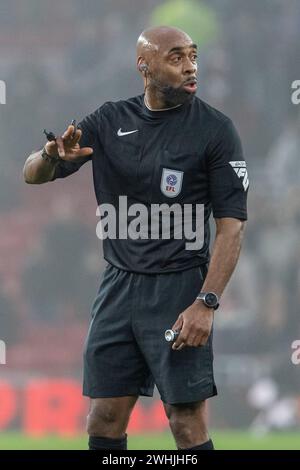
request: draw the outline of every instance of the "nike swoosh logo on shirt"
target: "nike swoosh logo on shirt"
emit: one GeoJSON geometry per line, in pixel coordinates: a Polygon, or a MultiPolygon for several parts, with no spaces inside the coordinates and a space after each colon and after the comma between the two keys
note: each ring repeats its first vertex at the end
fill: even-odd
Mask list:
{"type": "Polygon", "coordinates": [[[138,129],[126,132],[122,132],[121,128],[117,131],[117,135],[119,136],[123,136],[137,132],[138,132],[138,129]]]}

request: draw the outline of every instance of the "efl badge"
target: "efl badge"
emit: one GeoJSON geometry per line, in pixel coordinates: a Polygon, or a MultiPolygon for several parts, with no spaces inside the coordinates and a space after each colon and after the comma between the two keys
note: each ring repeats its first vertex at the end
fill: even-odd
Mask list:
{"type": "Polygon", "coordinates": [[[162,176],[161,181],[161,190],[164,195],[168,197],[176,197],[181,192],[183,176],[183,172],[166,168],[163,168],[162,176]]]}
{"type": "Polygon", "coordinates": [[[249,183],[248,173],[246,167],[246,162],[244,161],[231,161],[229,162],[232,167],[237,175],[242,181],[243,186],[245,191],[248,189],[249,183]]]}

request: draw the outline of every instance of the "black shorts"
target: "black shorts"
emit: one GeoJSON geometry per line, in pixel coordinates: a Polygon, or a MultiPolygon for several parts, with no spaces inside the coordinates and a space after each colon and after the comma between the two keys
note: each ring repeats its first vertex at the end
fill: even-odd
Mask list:
{"type": "Polygon", "coordinates": [[[124,271],[108,265],[105,270],[101,284],[92,309],[92,319],[85,345],[83,395],[93,398],[108,397],[117,397],[135,395],[153,396],[154,385],[155,383],[163,402],[170,404],[187,403],[206,399],[217,394],[213,373],[212,332],[206,345],[202,347],[186,347],[179,351],[172,350],[171,343],[166,342],[164,335],[165,330],[171,328],[180,313],[192,303],[200,290],[206,274],[206,266],[198,267],[179,272],[159,274],[141,274],[124,271]]]}

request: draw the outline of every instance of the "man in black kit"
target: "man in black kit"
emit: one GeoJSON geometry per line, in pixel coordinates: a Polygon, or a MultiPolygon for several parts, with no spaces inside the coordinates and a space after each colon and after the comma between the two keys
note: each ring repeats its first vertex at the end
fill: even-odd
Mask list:
{"type": "Polygon", "coordinates": [[[46,143],[44,149],[29,156],[23,169],[26,183],[37,184],[65,177],[77,171],[87,160],[92,160],[95,192],[100,209],[104,255],[108,264],[92,309],[92,318],[84,351],[84,377],[83,394],[90,397],[90,410],[87,421],[90,449],[127,449],[126,431],[131,412],[139,396],[151,396],[156,383],[178,449],[207,450],[214,448],[207,430],[205,414],[205,400],[217,394],[213,373],[212,328],[215,309],[237,263],[247,211],[248,176],[239,137],[230,119],[195,96],[197,85],[197,47],[185,32],[172,27],[155,27],[143,32],[137,41],[137,67],[144,80],[145,94],[124,101],[107,102],[83,120],[77,130],[71,124],[61,137],[46,143]],[[209,254],[209,218],[212,210],[215,219],[216,233],[211,258],[209,254]],[[164,332],[170,328],[181,332],[173,343],[165,341],[164,332]],[[116,217],[108,216],[109,208],[114,208],[116,217]],[[166,226],[170,236],[166,236],[166,226]]]}

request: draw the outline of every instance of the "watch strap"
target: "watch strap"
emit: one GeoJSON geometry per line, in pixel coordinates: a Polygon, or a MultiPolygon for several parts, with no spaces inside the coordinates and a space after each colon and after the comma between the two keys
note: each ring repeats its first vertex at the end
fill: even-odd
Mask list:
{"type": "Polygon", "coordinates": [[[41,153],[41,155],[42,159],[50,163],[56,163],[56,164],[61,160],[59,156],[59,155],[52,156],[48,155],[46,150],[44,146],[41,153]]]}

